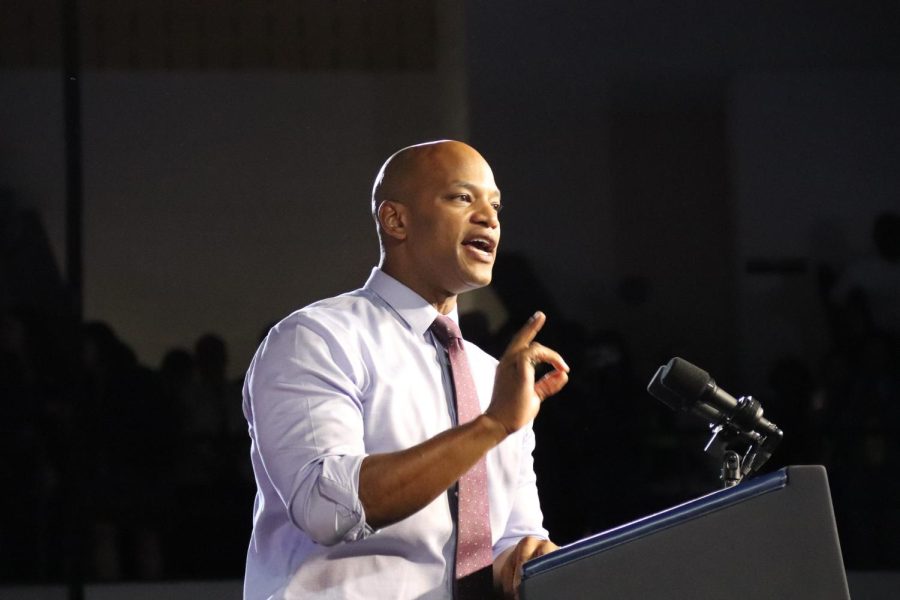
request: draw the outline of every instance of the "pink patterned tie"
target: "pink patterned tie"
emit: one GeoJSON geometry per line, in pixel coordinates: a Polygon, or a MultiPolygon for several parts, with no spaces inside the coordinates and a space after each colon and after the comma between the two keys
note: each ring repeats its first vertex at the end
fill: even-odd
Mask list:
{"type": "MultiPolygon", "coordinates": [[[[456,578],[460,579],[492,564],[492,550],[486,462],[483,456],[459,481],[456,565],[456,578]]],[[[458,423],[463,424],[477,418],[481,411],[459,328],[453,320],[440,314],[431,326],[432,332],[448,351],[456,399],[458,423]]]]}

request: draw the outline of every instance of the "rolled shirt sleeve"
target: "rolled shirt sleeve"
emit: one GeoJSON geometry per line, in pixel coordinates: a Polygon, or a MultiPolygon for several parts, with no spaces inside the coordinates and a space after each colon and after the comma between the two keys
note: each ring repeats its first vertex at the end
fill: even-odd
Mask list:
{"type": "Polygon", "coordinates": [[[358,494],[360,466],[366,455],[363,439],[364,431],[360,390],[367,377],[364,367],[357,358],[348,355],[330,332],[317,323],[304,320],[301,312],[272,329],[254,360],[247,377],[248,415],[251,436],[266,474],[287,512],[291,522],[319,544],[328,545],[365,538],[374,531],[365,523],[365,513],[358,494]]]}

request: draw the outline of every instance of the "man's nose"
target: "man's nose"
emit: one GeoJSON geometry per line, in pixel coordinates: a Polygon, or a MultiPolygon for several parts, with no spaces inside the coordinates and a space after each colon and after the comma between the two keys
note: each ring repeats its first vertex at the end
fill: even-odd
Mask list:
{"type": "Polygon", "coordinates": [[[498,212],[490,201],[483,200],[478,202],[476,210],[473,216],[473,220],[492,229],[499,227],[499,217],[498,212]]]}

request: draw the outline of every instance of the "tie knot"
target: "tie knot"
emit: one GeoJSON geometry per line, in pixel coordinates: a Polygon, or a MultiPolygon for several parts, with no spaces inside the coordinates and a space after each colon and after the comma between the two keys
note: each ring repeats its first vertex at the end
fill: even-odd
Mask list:
{"type": "Polygon", "coordinates": [[[450,318],[443,315],[438,315],[430,328],[432,332],[438,340],[443,346],[447,347],[452,339],[462,339],[461,331],[456,323],[450,318]]]}

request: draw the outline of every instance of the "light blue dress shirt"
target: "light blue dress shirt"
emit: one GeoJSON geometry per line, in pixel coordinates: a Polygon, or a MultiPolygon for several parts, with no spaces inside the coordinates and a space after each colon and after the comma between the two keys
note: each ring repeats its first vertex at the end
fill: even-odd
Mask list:
{"type": "MultiPolygon", "coordinates": [[[[362,289],[315,303],[290,315],[273,327],[255,354],[245,380],[243,407],[252,441],[251,456],[258,488],[245,579],[245,599],[430,599],[451,598],[455,535],[449,496],[443,493],[413,516],[374,532],[367,522],[358,494],[359,469],[365,455],[407,449],[454,426],[446,354],[428,330],[438,312],[416,293],[376,268],[362,289]]],[[[533,467],[534,436],[530,425],[510,436],[486,455],[489,481],[490,516],[495,557],[527,535],[545,538],[533,467]]],[[[468,341],[464,344],[483,411],[490,402],[497,361],[468,341]]]]}

